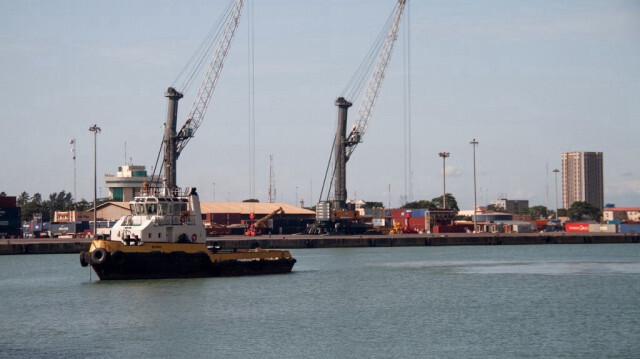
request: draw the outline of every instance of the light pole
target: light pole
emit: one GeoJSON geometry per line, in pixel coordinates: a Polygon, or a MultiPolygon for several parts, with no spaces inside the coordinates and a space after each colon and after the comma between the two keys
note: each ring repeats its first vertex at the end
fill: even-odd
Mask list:
{"type": "Polygon", "coordinates": [[[97,149],[96,151],[97,134],[101,132],[101,128],[95,124],[88,130],[94,133],[94,201],[93,205],[94,209],[93,208],[94,220],[93,237],[96,238],[97,230],[97,208],[96,204],[97,200],[97,149]]]}
{"type": "Polygon", "coordinates": [[[474,219],[474,233],[477,232],[477,212],[476,214],[477,207],[476,176],[476,156],[475,152],[476,146],[480,143],[474,138],[470,143],[473,147],[473,160],[474,182],[474,211],[473,209],[474,216],[473,221],[474,219]]]}
{"type": "Polygon", "coordinates": [[[77,202],[77,187],[76,182],[77,184],[76,175],[76,142],[75,138],[70,139],[70,143],[72,146],[71,150],[72,154],[72,158],[74,163],[74,189],[73,198],[74,202],[77,202]]]}
{"type": "Polygon", "coordinates": [[[443,158],[443,191],[442,208],[446,210],[446,168],[445,164],[446,158],[450,156],[450,152],[441,152],[440,151],[439,156],[443,158]]]}
{"type": "Polygon", "coordinates": [[[558,169],[554,169],[553,171],[555,174],[555,218],[557,221],[558,217],[558,187],[557,178],[559,171],[558,169]]]}

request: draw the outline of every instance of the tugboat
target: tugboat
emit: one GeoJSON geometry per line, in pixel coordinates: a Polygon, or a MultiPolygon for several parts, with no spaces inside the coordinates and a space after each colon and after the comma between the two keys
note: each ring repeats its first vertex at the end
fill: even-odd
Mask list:
{"type": "Polygon", "coordinates": [[[111,238],[107,240],[93,240],[89,251],[80,253],[80,262],[83,267],[90,265],[101,280],[177,278],[251,275],[285,273],[290,272],[296,261],[287,250],[271,250],[258,248],[249,250],[223,250],[207,247],[204,226],[201,219],[199,198],[195,188],[187,188],[183,194],[177,195],[162,193],[161,189],[154,189],[144,185],[141,195],[130,202],[131,214],[121,218],[111,230],[111,238]]]}
{"type": "Polygon", "coordinates": [[[168,102],[167,121],[164,126],[163,149],[164,154],[162,170],[164,174],[162,185],[157,187],[143,184],[141,193],[130,202],[131,214],[122,217],[111,230],[109,240],[93,240],[89,251],[80,253],[80,264],[85,267],[90,265],[101,280],[176,278],[228,276],[288,273],[296,262],[288,250],[269,250],[257,248],[249,250],[207,248],[205,227],[202,222],[199,198],[195,188],[187,188],[183,193],[176,183],[176,167],[177,159],[186,144],[200,126],[237,27],[244,0],[236,0],[220,32],[211,32],[220,35],[219,43],[186,121],[180,131],[176,132],[178,102],[184,95],[171,87],[165,92],[168,102]]]}

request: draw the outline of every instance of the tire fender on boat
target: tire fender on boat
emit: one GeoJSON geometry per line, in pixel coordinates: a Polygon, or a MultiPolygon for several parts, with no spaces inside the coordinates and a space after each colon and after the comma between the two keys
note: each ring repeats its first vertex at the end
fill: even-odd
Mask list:
{"type": "Polygon", "coordinates": [[[191,238],[192,242],[196,242],[197,240],[197,234],[193,233],[191,238]]]}
{"type": "Polygon", "coordinates": [[[92,264],[96,264],[98,265],[102,264],[106,261],[108,252],[103,248],[97,248],[92,252],[90,257],[91,261],[92,264]]]}
{"type": "Polygon", "coordinates": [[[87,267],[88,265],[88,263],[85,256],[86,256],[86,252],[82,251],[80,254],[80,263],[82,267],[87,267]]]}

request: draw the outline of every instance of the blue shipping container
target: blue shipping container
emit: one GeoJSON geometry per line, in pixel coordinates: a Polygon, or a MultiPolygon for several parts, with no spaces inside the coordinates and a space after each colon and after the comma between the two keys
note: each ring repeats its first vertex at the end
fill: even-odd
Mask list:
{"type": "Polygon", "coordinates": [[[618,227],[618,231],[619,233],[636,234],[640,233],[640,224],[620,224],[618,227]]]}
{"type": "Polygon", "coordinates": [[[426,209],[412,209],[411,212],[411,216],[412,218],[416,218],[425,217],[426,209]]]}
{"type": "Polygon", "coordinates": [[[3,218],[5,219],[0,219],[0,228],[5,229],[20,229],[21,227],[21,222],[19,218],[3,218]]]}
{"type": "Polygon", "coordinates": [[[12,219],[19,218],[21,215],[21,211],[20,207],[0,207],[0,219],[8,219],[8,218],[12,219]]]}

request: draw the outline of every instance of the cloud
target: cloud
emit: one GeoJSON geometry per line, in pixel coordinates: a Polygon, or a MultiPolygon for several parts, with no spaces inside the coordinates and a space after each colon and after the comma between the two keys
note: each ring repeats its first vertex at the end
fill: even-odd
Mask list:
{"type": "Polygon", "coordinates": [[[447,165],[445,171],[447,176],[454,177],[460,177],[463,175],[463,171],[462,169],[451,165],[447,165]]]}

